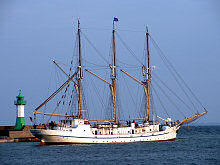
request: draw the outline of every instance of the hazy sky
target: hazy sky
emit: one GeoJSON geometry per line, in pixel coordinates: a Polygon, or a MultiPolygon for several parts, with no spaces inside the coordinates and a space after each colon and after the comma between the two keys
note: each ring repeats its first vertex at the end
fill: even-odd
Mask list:
{"type": "MultiPolygon", "coordinates": [[[[28,103],[25,108],[26,120],[29,124],[29,117],[33,111],[48,95],[48,86],[52,66],[51,57],[65,63],[72,56],[73,52],[74,39],[73,32],[76,28],[76,21],[79,16],[83,28],[91,28],[112,29],[112,18],[116,15],[119,19],[117,27],[120,29],[132,29],[144,31],[147,24],[149,25],[151,34],[160,46],[163,51],[173,61],[176,68],[186,80],[188,84],[198,96],[209,112],[200,122],[220,122],[220,93],[220,21],[220,0],[183,0],[179,1],[173,0],[126,0],[113,0],[109,1],[95,0],[67,0],[63,1],[59,0],[46,0],[42,1],[30,0],[0,0],[0,73],[1,77],[0,82],[0,90],[1,94],[0,99],[0,125],[15,125],[16,109],[14,103],[15,98],[18,94],[20,88],[28,103]]],[[[104,51],[108,52],[105,47],[109,48],[111,30],[109,30],[109,36],[106,37],[106,43],[99,39],[104,36],[90,34],[96,44],[100,44],[101,52],[104,51]]],[[[137,49],[140,44],[134,44],[134,49],[137,49]]]]}

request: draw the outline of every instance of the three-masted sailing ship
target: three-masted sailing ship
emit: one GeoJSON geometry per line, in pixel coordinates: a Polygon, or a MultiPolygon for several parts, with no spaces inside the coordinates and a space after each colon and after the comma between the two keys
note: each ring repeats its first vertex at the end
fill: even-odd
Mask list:
{"type": "Polygon", "coordinates": [[[146,33],[146,45],[147,51],[146,55],[147,59],[146,65],[142,65],[143,81],[137,79],[124,70],[120,69],[121,72],[142,86],[144,93],[144,98],[146,101],[145,115],[141,118],[129,118],[125,119],[119,118],[117,111],[117,99],[116,84],[118,71],[116,63],[115,38],[115,22],[119,20],[114,17],[112,35],[113,47],[113,59],[111,64],[109,64],[109,68],[111,71],[111,82],[107,81],[91,71],[83,68],[82,62],[81,43],[81,34],[80,23],[78,19],[78,29],[77,33],[78,37],[78,58],[76,72],[71,75],[66,72],[54,59],[54,63],[69,79],[39,106],[34,110],[34,118],[36,121],[36,115],[40,114],[52,116],[58,116],[62,118],[58,123],[52,122],[48,125],[46,124],[40,125],[34,125],[31,131],[33,135],[40,139],[42,144],[62,144],[66,143],[77,144],[88,144],[113,143],[147,142],[164,141],[171,141],[176,139],[177,133],[181,126],[185,124],[189,124],[208,112],[204,109],[204,113],[197,113],[180,121],[172,121],[169,117],[167,120],[157,116],[158,120],[153,119],[151,115],[151,80],[152,78],[150,62],[149,39],[148,27],[146,33]],[[85,118],[83,115],[82,100],[82,90],[83,72],[85,71],[99,79],[108,85],[110,89],[112,104],[112,119],[108,120],[102,120],[85,118]],[[46,104],[63,89],[72,82],[76,93],[77,98],[72,98],[77,100],[77,106],[78,112],[75,114],[58,114],[42,112],[37,111],[46,104]]]}

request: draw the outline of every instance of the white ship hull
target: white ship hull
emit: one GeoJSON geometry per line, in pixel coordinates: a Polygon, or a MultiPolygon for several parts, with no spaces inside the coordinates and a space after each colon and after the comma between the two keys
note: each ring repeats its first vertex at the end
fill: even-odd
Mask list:
{"type": "MultiPolygon", "coordinates": [[[[149,132],[144,131],[150,128],[148,127],[153,127],[153,125],[151,126],[134,129],[131,127],[127,127],[117,128],[111,130],[111,128],[106,130],[114,132],[113,134],[103,134],[95,135],[94,132],[98,129],[92,128],[91,129],[89,125],[82,125],[81,127],[73,128],[64,128],[60,127],[54,130],[40,129],[33,129],[31,130],[32,134],[40,139],[43,144],[93,144],[114,143],[121,143],[142,142],[146,142],[167,141],[171,141],[176,139],[177,132],[179,128],[179,126],[166,126],[163,131],[155,131],[153,130],[149,132]],[[123,133],[128,130],[131,130],[129,134],[127,134],[123,133]],[[132,130],[136,130],[134,131],[132,133],[132,130]],[[142,133],[140,132],[143,131],[142,133]]],[[[159,129],[159,125],[155,125],[158,126],[159,129]]],[[[100,129],[103,130],[105,129],[100,129]]]]}

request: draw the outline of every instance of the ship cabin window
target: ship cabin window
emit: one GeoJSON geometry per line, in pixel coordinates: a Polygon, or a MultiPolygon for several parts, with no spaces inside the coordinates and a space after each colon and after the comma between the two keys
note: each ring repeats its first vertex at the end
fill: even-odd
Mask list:
{"type": "Polygon", "coordinates": [[[65,125],[71,126],[72,124],[72,120],[61,120],[61,124],[62,126],[65,125]]]}

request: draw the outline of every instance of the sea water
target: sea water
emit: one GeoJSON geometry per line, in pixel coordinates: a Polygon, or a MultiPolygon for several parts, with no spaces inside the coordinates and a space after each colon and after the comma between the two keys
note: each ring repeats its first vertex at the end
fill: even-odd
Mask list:
{"type": "Polygon", "coordinates": [[[8,164],[12,165],[27,164],[45,164],[49,165],[58,164],[98,164],[98,165],[109,164],[155,164],[153,165],[162,164],[205,164],[203,165],[213,164],[217,165],[220,164],[220,126],[192,126],[188,127],[182,127],[180,130],[176,141],[143,143],[102,144],[80,145],[61,145],[39,146],[39,143],[34,142],[18,143],[0,143],[0,164],[8,164]]]}

